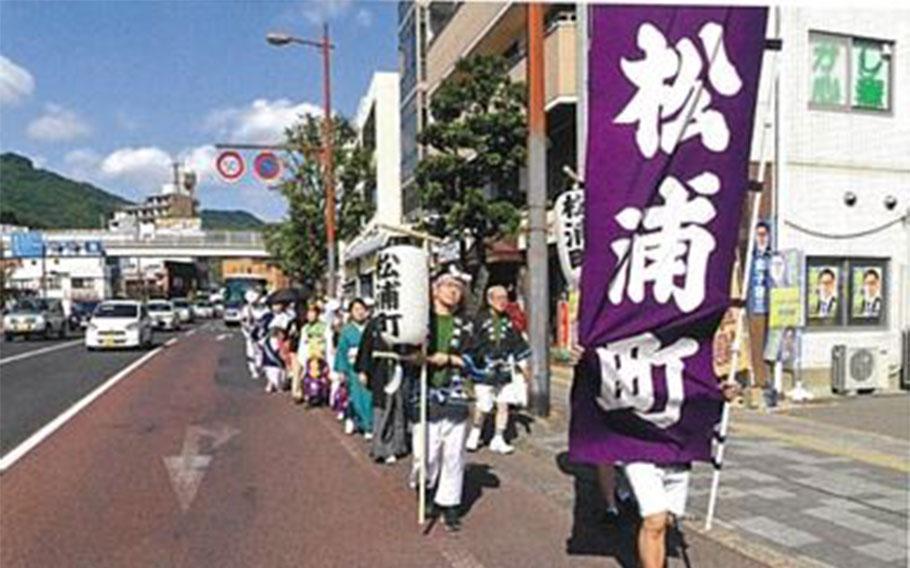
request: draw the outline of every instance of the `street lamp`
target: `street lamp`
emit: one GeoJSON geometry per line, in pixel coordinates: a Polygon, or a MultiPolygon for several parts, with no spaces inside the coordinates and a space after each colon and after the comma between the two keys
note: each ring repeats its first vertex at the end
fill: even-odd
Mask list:
{"type": "Polygon", "coordinates": [[[334,47],[329,40],[328,24],[324,24],[322,39],[317,41],[301,38],[280,32],[270,32],[266,35],[266,39],[269,44],[275,46],[286,46],[292,44],[297,44],[320,48],[323,58],[323,83],[324,105],[323,132],[323,182],[325,189],[325,215],[328,269],[329,273],[327,281],[330,298],[334,298],[336,290],[335,231],[335,205],[334,168],[333,129],[331,111],[330,58],[331,51],[334,47]]]}

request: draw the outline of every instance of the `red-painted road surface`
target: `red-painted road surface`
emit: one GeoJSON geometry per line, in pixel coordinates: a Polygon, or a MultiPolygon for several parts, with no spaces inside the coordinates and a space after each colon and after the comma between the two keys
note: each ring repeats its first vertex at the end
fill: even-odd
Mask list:
{"type": "MultiPolygon", "coordinates": [[[[345,436],[334,418],[324,410],[304,411],[284,395],[267,395],[244,374],[241,341],[206,330],[167,348],[99,399],[3,474],[0,486],[0,565],[5,566],[220,566],[456,566],[616,566],[608,545],[567,552],[567,539],[580,533],[573,514],[547,493],[571,487],[573,478],[561,473],[554,462],[523,452],[503,458],[484,452],[473,456],[466,492],[468,509],[462,533],[450,536],[439,525],[426,537],[417,528],[413,494],[405,486],[407,463],[384,467],[371,463],[361,438],[345,436]],[[175,484],[165,463],[187,468],[175,484]],[[182,509],[175,486],[186,500],[182,509]]],[[[750,565],[731,552],[695,544],[695,558],[709,556],[717,566],[750,565]]],[[[596,540],[597,526],[586,532],[596,540]]]]}

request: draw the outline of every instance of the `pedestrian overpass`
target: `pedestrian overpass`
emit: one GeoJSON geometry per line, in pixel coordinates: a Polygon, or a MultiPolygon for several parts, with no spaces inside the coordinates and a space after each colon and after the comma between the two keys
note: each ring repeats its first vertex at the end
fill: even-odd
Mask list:
{"type": "MultiPolygon", "coordinates": [[[[201,231],[189,233],[169,233],[139,234],[100,230],[47,230],[41,232],[48,247],[53,249],[55,243],[87,242],[91,241],[100,242],[106,257],[148,257],[241,258],[266,258],[270,256],[266,249],[263,234],[252,231],[201,231]]],[[[2,238],[3,258],[11,258],[11,238],[9,233],[3,233],[2,238]]]]}

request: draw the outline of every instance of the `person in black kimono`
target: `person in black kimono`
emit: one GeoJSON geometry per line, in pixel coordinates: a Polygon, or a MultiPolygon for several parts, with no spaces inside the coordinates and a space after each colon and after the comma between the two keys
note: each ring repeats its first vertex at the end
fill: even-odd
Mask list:
{"type": "Polygon", "coordinates": [[[504,435],[509,419],[509,405],[510,401],[504,395],[504,387],[512,382],[515,366],[520,366],[523,373],[525,360],[530,356],[529,346],[506,312],[508,304],[508,293],[504,286],[494,285],[487,289],[487,309],[481,313],[475,323],[474,362],[482,370],[474,388],[476,399],[473,427],[466,442],[466,450],[475,452],[479,447],[483,425],[488,414],[496,407],[494,436],[490,444],[490,449],[495,452],[505,454],[511,453],[515,449],[505,441],[504,435]]]}
{"type": "Polygon", "coordinates": [[[375,460],[391,464],[409,452],[407,435],[408,419],[405,406],[408,400],[410,382],[405,378],[419,375],[419,369],[414,362],[417,348],[408,346],[392,346],[381,337],[382,323],[382,315],[380,314],[368,321],[362,335],[354,367],[361,380],[372,393],[373,421],[373,433],[371,455],[375,460]]]}

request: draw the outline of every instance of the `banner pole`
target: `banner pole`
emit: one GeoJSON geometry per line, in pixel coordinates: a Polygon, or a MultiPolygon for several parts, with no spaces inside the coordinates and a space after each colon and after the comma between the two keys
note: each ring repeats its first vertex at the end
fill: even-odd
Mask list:
{"type": "MultiPolygon", "coordinates": [[[[420,416],[419,435],[420,452],[418,478],[419,489],[418,494],[418,522],[420,527],[426,523],[426,504],[427,434],[427,341],[423,341],[421,348],[420,399],[420,407],[419,412],[420,416]]],[[[427,258],[428,267],[432,269],[432,262],[430,252],[430,242],[426,238],[423,242],[427,258]]]]}
{"type": "MultiPolygon", "coordinates": [[[[765,112],[760,143],[760,155],[757,181],[751,185],[752,196],[750,221],[747,241],[746,260],[743,268],[741,289],[743,304],[737,316],[734,339],[731,350],[731,362],[725,384],[730,385],[735,384],[735,376],[741,348],[746,305],[749,295],[749,282],[754,253],[755,230],[758,222],[761,194],[764,185],[766,165],[768,160],[766,138],[772,124],[768,117],[772,114],[772,104],[769,98],[769,105],[765,112]]],[[[730,419],[730,403],[724,400],[719,428],[715,432],[715,451],[712,459],[713,471],[709,500],[705,523],[705,531],[711,530],[715,513],[717,497],[726,441],[730,419]]],[[[778,57],[774,55],[771,62],[771,70],[769,84],[772,89],[776,78],[778,57]]],[[[766,40],[766,50],[780,51],[781,45],[779,40],[766,40]]]]}

